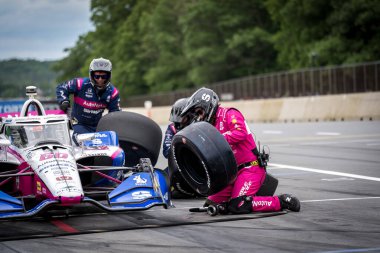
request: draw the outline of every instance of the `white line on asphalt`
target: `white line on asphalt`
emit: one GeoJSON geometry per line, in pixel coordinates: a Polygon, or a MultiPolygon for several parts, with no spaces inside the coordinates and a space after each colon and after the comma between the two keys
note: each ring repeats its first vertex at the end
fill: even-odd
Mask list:
{"type": "Polygon", "coordinates": [[[380,197],[362,197],[360,198],[346,198],[332,199],[328,199],[312,200],[304,200],[300,201],[303,203],[310,202],[321,202],[334,201],[338,201],[353,200],[357,200],[374,199],[380,199],[380,197]]]}
{"type": "Polygon", "coordinates": [[[283,132],[282,131],[272,130],[264,130],[263,133],[266,134],[282,134],[283,132]]]}
{"type": "Polygon", "coordinates": [[[321,141],[307,142],[303,143],[299,143],[299,145],[323,145],[338,144],[355,143],[359,143],[359,144],[363,143],[364,144],[365,142],[368,147],[369,146],[375,146],[380,145],[380,141],[379,143],[378,140],[369,140],[363,139],[361,140],[349,140],[331,141],[326,142],[328,141],[323,142],[321,141]],[[367,142],[377,142],[375,143],[366,143],[367,142]]]}
{"type": "Polygon", "coordinates": [[[268,163],[269,166],[273,166],[273,167],[289,169],[305,171],[318,173],[325,174],[341,176],[367,180],[380,182],[380,178],[374,177],[365,176],[354,174],[338,172],[334,171],[322,170],[310,168],[294,166],[281,164],[268,163]]]}
{"type": "Polygon", "coordinates": [[[370,146],[379,146],[380,144],[380,143],[368,143],[365,145],[370,146]]]}
{"type": "Polygon", "coordinates": [[[317,132],[316,135],[322,135],[333,136],[337,136],[342,134],[335,132],[317,132]]]}
{"type": "Polygon", "coordinates": [[[344,142],[320,142],[322,141],[318,142],[319,141],[315,142],[311,142],[299,143],[299,145],[320,145],[318,146],[323,145],[332,145],[337,144],[341,144],[344,142]]]}
{"type": "Polygon", "coordinates": [[[292,145],[289,144],[272,144],[269,146],[274,147],[287,147],[292,145]]]}
{"type": "Polygon", "coordinates": [[[341,181],[354,180],[356,179],[344,177],[340,177],[338,178],[332,178],[322,179],[320,180],[327,181],[332,181],[330,182],[341,181]]]}

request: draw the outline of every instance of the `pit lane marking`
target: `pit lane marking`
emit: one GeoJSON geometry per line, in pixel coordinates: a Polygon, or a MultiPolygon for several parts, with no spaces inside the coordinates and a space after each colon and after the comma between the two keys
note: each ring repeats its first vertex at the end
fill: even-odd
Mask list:
{"type": "Polygon", "coordinates": [[[348,140],[348,142],[354,142],[350,140],[353,138],[356,139],[360,139],[359,142],[364,142],[361,140],[367,138],[365,139],[371,138],[371,140],[380,138],[380,134],[360,134],[356,135],[349,135],[321,136],[322,135],[316,136],[295,137],[275,138],[277,139],[266,140],[265,143],[278,143],[287,142],[285,143],[294,142],[314,141],[333,140],[348,140]]]}
{"type": "Polygon", "coordinates": [[[289,169],[305,171],[318,173],[323,174],[334,175],[338,176],[354,178],[366,180],[375,181],[380,182],[380,178],[374,177],[365,176],[356,174],[346,173],[334,171],[322,170],[310,168],[302,167],[295,166],[282,164],[268,163],[269,166],[274,167],[280,169],[289,169]]]}
{"type": "Polygon", "coordinates": [[[64,221],[53,219],[55,220],[51,220],[50,222],[57,227],[62,230],[69,233],[76,233],[80,232],[78,230],[63,222],[64,221]]]}
{"type": "Polygon", "coordinates": [[[375,199],[380,199],[380,195],[379,197],[369,197],[347,198],[330,199],[326,199],[312,200],[305,200],[299,201],[303,203],[320,202],[337,201],[356,200],[360,200],[375,199]]]}
{"type": "Polygon", "coordinates": [[[339,181],[351,181],[356,179],[344,177],[340,177],[338,178],[324,178],[320,180],[325,181],[334,182],[339,181]]]}
{"type": "Polygon", "coordinates": [[[336,132],[317,132],[316,135],[325,136],[337,136],[341,135],[340,133],[336,132]]]}
{"type": "Polygon", "coordinates": [[[263,134],[278,134],[276,135],[280,134],[283,134],[283,131],[277,130],[265,130],[264,129],[263,134]]]}
{"type": "Polygon", "coordinates": [[[368,143],[365,145],[370,146],[380,146],[380,142],[376,143],[368,143]]]}
{"type": "Polygon", "coordinates": [[[366,252],[374,251],[379,252],[380,250],[380,248],[365,248],[353,249],[350,248],[346,249],[337,250],[329,251],[322,251],[318,253],[349,253],[366,252]]]}

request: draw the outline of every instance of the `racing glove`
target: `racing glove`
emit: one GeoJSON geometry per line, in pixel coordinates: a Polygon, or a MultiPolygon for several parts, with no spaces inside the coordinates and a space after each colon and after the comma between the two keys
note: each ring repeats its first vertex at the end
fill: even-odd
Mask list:
{"type": "Polygon", "coordinates": [[[231,199],[228,205],[228,209],[231,213],[236,214],[247,214],[252,212],[252,202],[253,200],[251,196],[248,196],[244,195],[236,198],[231,199]]]}
{"type": "Polygon", "coordinates": [[[64,101],[59,105],[60,109],[66,113],[67,113],[68,109],[70,106],[70,102],[68,101],[64,101]]]}

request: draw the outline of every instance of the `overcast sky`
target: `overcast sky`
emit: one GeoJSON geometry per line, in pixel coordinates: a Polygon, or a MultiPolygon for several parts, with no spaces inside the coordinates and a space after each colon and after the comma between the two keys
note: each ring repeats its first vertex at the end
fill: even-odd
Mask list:
{"type": "Polygon", "coordinates": [[[60,59],[66,56],[63,49],[73,47],[80,36],[86,33],[94,28],[90,20],[90,0],[0,0],[0,60],[12,58],[46,60],[53,60],[60,59]]]}

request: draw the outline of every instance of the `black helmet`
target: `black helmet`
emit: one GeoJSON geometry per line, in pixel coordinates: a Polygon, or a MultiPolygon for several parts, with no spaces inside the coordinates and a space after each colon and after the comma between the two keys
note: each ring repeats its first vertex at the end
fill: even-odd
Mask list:
{"type": "Polygon", "coordinates": [[[181,113],[184,107],[186,106],[187,102],[187,98],[182,98],[180,99],[179,99],[173,104],[170,115],[169,120],[170,121],[174,123],[176,129],[179,130],[183,128],[181,124],[182,122],[183,116],[182,118],[181,113]]]}
{"type": "Polygon", "coordinates": [[[186,105],[181,114],[182,117],[186,115],[188,115],[193,114],[191,117],[193,122],[193,120],[198,121],[202,120],[211,123],[216,113],[218,106],[219,100],[218,96],[213,90],[203,87],[194,92],[193,94],[188,100],[187,104],[186,105]],[[194,115],[195,111],[196,108],[200,108],[204,110],[205,117],[202,119],[196,119],[197,115],[194,115]]]}

